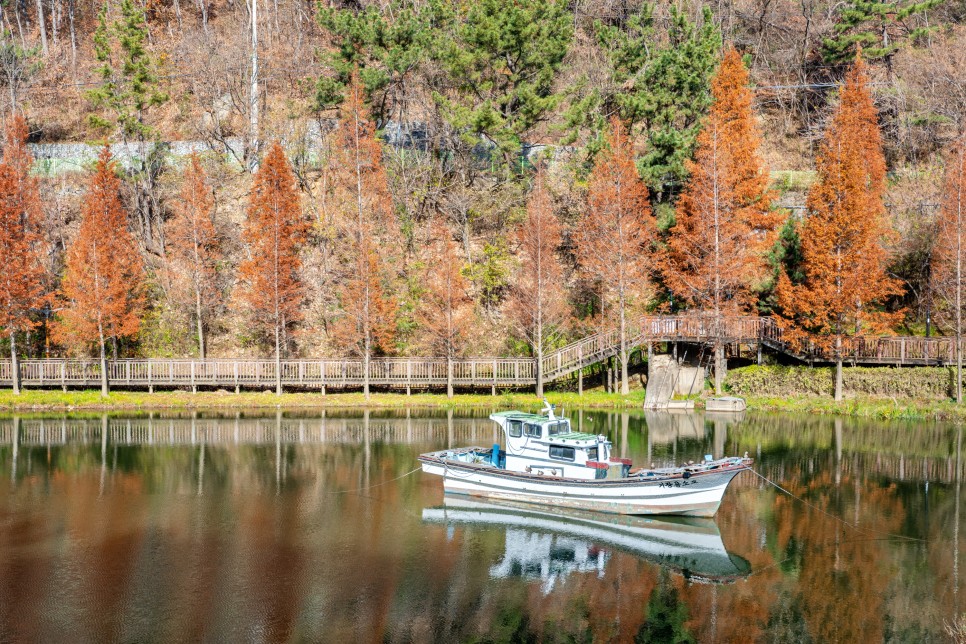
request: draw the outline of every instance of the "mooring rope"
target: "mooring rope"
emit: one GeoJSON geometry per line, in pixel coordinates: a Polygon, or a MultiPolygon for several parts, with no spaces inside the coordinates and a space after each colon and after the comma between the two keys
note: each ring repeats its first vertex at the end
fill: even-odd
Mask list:
{"type": "Polygon", "coordinates": [[[398,477],[376,484],[359,488],[346,490],[341,490],[330,492],[330,494],[344,494],[364,491],[385,485],[389,483],[397,481],[407,477],[422,469],[422,465],[398,477]]]}
{"type": "Polygon", "coordinates": [[[919,542],[925,542],[926,540],[922,538],[906,536],[873,529],[860,527],[843,519],[800,497],[792,493],[777,483],[769,479],[755,470],[749,467],[749,471],[764,481],[790,497],[800,502],[808,507],[821,513],[833,519],[858,532],[874,536],[878,535],[896,539],[919,542]]]}

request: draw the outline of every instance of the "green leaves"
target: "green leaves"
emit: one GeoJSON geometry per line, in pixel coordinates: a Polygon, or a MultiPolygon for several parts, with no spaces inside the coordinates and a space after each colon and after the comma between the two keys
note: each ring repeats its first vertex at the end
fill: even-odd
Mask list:
{"type": "Polygon", "coordinates": [[[890,57],[906,42],[913,42],[922,37],[929,31],[928,23],[918,19],[944,1],[937,0],[881,2],[864,0],[853,0],[841,6],[832,36],[824,39],[822,45],[822,57],[830,63],[844,63],[854,58],[856,48],[862,46],[864,59],[872,60],[890,57]]]}
{"type": "Polygon", "coordinates": [[[436,92],[435,98],[446,119],[469,143],[484,142],[494,146],[507,158],[519,152],[523,138],[559,104],[562,96],[554,91],[554,81],[572,40],[572,18],[564,3],[556,0],[534,0],[524,3],[507,3],[500,0],[481,0],[469,6],[464,20],[454,23],[449,33],[440,44],[438,61],[448,75],[449,92],[436,92]]]}
{"type": "Polygon", "coordinates": [[[101,64],[95,71],[102,81],[100,86],[87,92],[87,97],[95,107],[110,112],[114,120],[95,114],[88,118],[95,127],[106,129],[116,124],[123,138],[134,137],[142,140],[153,137],[155,130],[145,122],[145,113],[151,107],[159,106],[168,100],[168,96],[159,89],[155,63],[146,48],[147,27],[144,11],[131,0],[122,0],[120,6],[120,17],[113,22],[109,22],[107,11],[108,5],[104,5],[98,16],[98,24],[93,36],[95,57],[101,64]]]}

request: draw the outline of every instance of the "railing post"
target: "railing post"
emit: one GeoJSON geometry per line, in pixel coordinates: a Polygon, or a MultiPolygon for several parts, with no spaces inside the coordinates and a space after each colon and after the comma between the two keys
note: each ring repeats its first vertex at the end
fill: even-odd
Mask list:
{"type": "Polygon", "coordinates": [[[65,394],[67,390],[66,383],[66,358],[60,363],[60,372],[62,390],[65,394]]]}
{"type": "Polygon", "coordinates": [[[514,363],[514,383],[515,385],[519,385],[519,378],[520,380],[519,371],[519,362],[517,361],[515,362],[514,363]]]}
{"type": "Polygon", "coordinates": [[[237,359],[233,363],[233,372],[235,389],[235,393],[238,394],[240,393],[239,377],[239,365],[237,359]]]}
{"type": "Polygon", "coordinates": [[[320,361],[319,365],[320,365],[321,392],[321,395],[326,395],[325,366],[325,361],[320,361]]]}
{"type": "Polygon", "coordinates": [[[152,361],[148,358],[147,365],[147,369],[148,385],[149,393],[153,393],[152,374],[152,361]]]}
{"type": "Polygon", "coordinates": [[[125,364],[125,378],[127,385],[131,385],[130,363],[131,362],[127,361],[123,364],[125,364]]]}
{"type": "Polygon", "coordinates": [[[190,381],[191,385],[192,393],[197,393],[197,389],[195,379],[195,361],[192,359],[190,362],[190,381]]]}
{"type": "Polygon", "coordinates": [[[406,372],[406,395],[409,396],[411,395],[411,389],[412,367],[412,361],[411,357],[407,357],[406,372]]]}
{"type": "Polygon", "coordinates": [[[578,347],[578,395],[582,396],[583,392],[583,348],[581,344],[578,347]]]}

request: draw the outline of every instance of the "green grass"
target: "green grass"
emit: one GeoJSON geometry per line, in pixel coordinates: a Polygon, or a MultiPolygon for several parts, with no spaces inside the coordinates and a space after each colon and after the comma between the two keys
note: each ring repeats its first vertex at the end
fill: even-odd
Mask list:
{"type": "MultiPolygon", "coordinates": [[[[68,392],[27,390],[16,397],[9,389],[0,390],[0,411],[149,410],[172,409],[266,408],[392,408],[415,407],[451,408],[506,408],[533,409],[541,406],[541,401],[533,393],[507,392],[493,396],[482,394],[459,394],[450,399],[443,394],[420,393],[409,396],[395,393],[373,393],[368,401],[362,393],[340,393],[323,395],[316,393],[285,393],[280,396],[265,392],[244,392],[240,393],[167,391],[153,393],[117,391],[102,399],[99,390],[73,391],[68,392]]],[[[584,394],[548,392],[546,397],[560,408],[641,408],[644,397],[644,390],[636,390],[625,396],[600,392],[588,392],[584,394]]]]}
{"type": "Polygon", "coordinates": [[[776,397],[761,397],[745,396],[749,409],[769,411],[837,415],[884,420],[947,420],[962,421],[966,420],[966,405],[959,405],[951,401],[907,400],[872,398],[852,398],[837,402],[829,397],[808,397],[798,396],[776,397]]]}

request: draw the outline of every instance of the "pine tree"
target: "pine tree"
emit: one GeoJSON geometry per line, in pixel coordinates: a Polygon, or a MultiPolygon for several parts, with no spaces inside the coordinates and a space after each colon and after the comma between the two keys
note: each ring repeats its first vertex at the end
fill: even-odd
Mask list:
{"type": "Polygon", "coordinates": [[[563,242],[562,227],[553,210],[552,199],[546,184],[545,170],[540,169],[534,179],[532,191],[527,206],[527,217],[516,230],[521,262],[515,283],[511,290],[507,305],[508,316],[514,326],[527,341],[535,358],[536,376],[536,395],[543,396],[544,376],[542,370],[543,354],[569,318],[569,308],[563,282],[563,267],[556,253],[563,242]]]}
{"type": "Polygon", "coordinates": [[[469,285],[462,273],[463,263],[458,250],[458,245],[445,225],[437,221],[432,224],[428,249],[428,259],[422,281],[423,293],[417,309],[417,320],[427,339],[428,348],[436,355],[444,354],[447,361],[447,396],[453,397],[453,360],[464,352],[469,339],[474,317],[473,299],[468,296],[469,285]]]}
{"type": "Polygon", "coordinates": [[[198,353],[201,360],[206,357],[205,330],[221,301],[221,292],[217,284],[217,266],[222,258],[219,238],[213,222],[214,197],[198,155],[193,153],[189,158],[188,166],[184,174],[180,200],[174,206],[175,215],[170,223],[168,237],[170,248],[168,259],[171,272],[176,281],[187,280],[189,284],[188,295],[181,303],[186,309],[192,310],[198,339],[198,353]]]}
{"type": "MultiPolygon", "coordinates": [[[[666,252],[662,262],[662,275],[677,304],[711,312],[720,327],[724,313],[751,312],[757,299],[756,289],[768,278],[767,251],[774,243],[781,215],[771,209],[772,196],[767,187],[768,177],[758,153],[760,138],[754,123],[747,72],[738,53],[732,47],[724,55],[721,66],[712,83],[713,104],[699,136],[694,161],[687,164],[690,180],[679,200],[675,225],[670,229],[666,252]]],[[[723,339],[716,337],[716,392],[720,394],[724,370],[723,339]]]]}
{"type": "Polygon", "coordinates": [[[817,347],[832,351],[836,366],[835,400],[842,398],[842,367],[845,336],[887,332],[898,316],[882,310],[880,306],[884,298],[902,293],[901,283],[887,274],[888,255],[884,244],[892,237],[883,202],[886,168],[877,116],[870,92],[864,63],[859,52],[841,90],[841,102],[826,130],[816,163],[818,178],[807,196],[807,215],[801,227],[802,284],[793,284],[786,274],[780,274],[778,286],[779,319],[790,341],[800,346],[809,341],[817,347]]]}
{"type": "Polygon", "coordinates": [[[496,145],[508,165],[512,165],[521,149],[521,143],[537,124],[547,119],[563,97],[555,89],[555,81],[573,38],[573,18],[562,0],[535,0],[508,3],[501,0],[481,0],[466,5],[465,19],[454,22],[450,34],[439,40],[438,62],[447,73],[454,92],[439,92],[434,96],[449,123],[459,132],[465,133],[476,142],[496,145]]]}
{"type": "Polygon", "coordinates": [[[893,2],[882,2],[875,0],[849,0],[836,6],[839,17],[833,28],[831,36],[822,41],[822,56],[827,62],[834,63],[848,62],[860,48],[863,56],[867,60],[885,59],[889,61],[905,42],[914,42],[927,34],[930,30],[928,21],[924,19],[929,11],[941,4],[943,0],[897,0],[893,2]]]}
{"type": "Polygon", "coordinates": [[[156,63],[147,50],[148,27],[143,8],[132,0],[122,0],[119,6],[120,18],[110,23],[108,19],[109,4],[104,4],[98,16],[98,24],[93,37],[95,58],[102,65],[96,70],[101,80],[100,85],[86,94],[95,108],[104,109],[111,113],[113,121],[98,115],[91,115],[90,120],[95,127],[110,128],[116,126],[124,139],[131,138],[141,141],[152,137],[155,131],[145,120],[147,109],[164,104],[168,99],[167,95],[158,89],[156,63]],[[115,51],[115,46],[119,49],[119,59],[115,51]]]}
{"type": "Polygon", "coordinates": [[[937,319],[951,329],[955,339],[956,377],[956,401],[961,404],[963,400],[963,322],[966,315],[966,135],[953,145],[947,158],[943,200],[938,219],[932,258],[931,288],[937,297],[937,319]]]}
{"type": "Polygon", "coordinates": [[[332,201],[339,210],[336,216],[342,263],[346,270],[338,296],[342,312],[332,328],[333,338],[364,359],[364,394],[369,397],[369,363],[376,352],[389,350],[395,335],[395,320],[398,307],[388,286],[392,278],[389,262],[392,255],[393,237],[397,227],[385,170],[382,164],[380,143],[375,136],[375,127],[364,104],[364,91],[358,74],[354,74],[342,106],[340,121],[333,145],[334,153],[330,159],[332,201]]]}
{"type": "Polygon", "coordinates": [[[32,314],[46,302],[44,283],[45,272],[42,264],[41,209],[38,181],[30,173],[33,160],[26,146],[28,132],[26,122],[22,116],[16,115],[7,120],[4,130],[3,160],[0,164],[0,255],[3,265],[0,275],[0,326],[9,336],[11,353],[13,390],[16,395],[20,393],[19,357],[16,344],[16,335],[34,329],[37,324],[32,314]]]}
{"type": "Polygon", "coordinates": [[[144,305],[144,269],[136,242],[128,229],[127,215],[120,201],[120,182],[110,150],[106,146],[101,152],[82,207],[82,218],[78,235],[67,252],[66,265],[61,287],[64,304],[59,323],[54,329],[54,335],[59,341],[75,347],[94,344],[98,346],[101,365],[102,396],[107,396],[109,387],[106,354],[106,342],[112,339],[117,358],[117,340],[137,336],[144,305]]]}
{"type": "Polygon", "coordinates": [[[247,306],[254,328],[259,332],[271,337],[274,347],[276,382],[276,393],[281,395],[281,357],[284,346],[283,339],[289,328],[302,318],[303,287],[300,276],[301,262],[298,254],[307,232],[307,224],[303,219],[300,198],[295,178],[281,145],[276,141],[270,148],[254,177],[243,237],[249,248],[248,258],[239,267],[242,299],[247,306]]]}
{"type": "Polygon", "coordinates": [[[603,312],[618,318],[608,320],[620,331],[621,393],[628,394],[628,316],[631,310],[642,303],[641,296],[646,287],[653,258],[651,246],[656,237],[656,224],[651,214],[647,188],[639,177],[634,162],[633,147],[625,125],[616,117],[612,117],[606,148],[597,158],[589,180],[587,209],[574,231],[577,260],[582,269],[601,285],[604,293],[603,312]]]}

